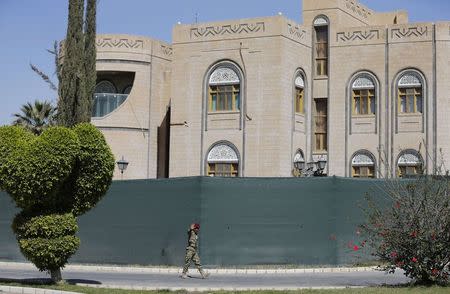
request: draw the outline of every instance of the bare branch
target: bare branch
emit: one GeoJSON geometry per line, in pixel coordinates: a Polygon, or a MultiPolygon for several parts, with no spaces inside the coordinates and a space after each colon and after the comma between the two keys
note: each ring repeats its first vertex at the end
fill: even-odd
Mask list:
{"type": "Polygon", "coordinates": [[[55,85],[50,79],[48,75],[47,75],[34,65],[30,63],[30,66],[33,71],[41,77],[44,81],[45,82],[49,85],[50,89],[57,91],[57,87],[55,85]]]}

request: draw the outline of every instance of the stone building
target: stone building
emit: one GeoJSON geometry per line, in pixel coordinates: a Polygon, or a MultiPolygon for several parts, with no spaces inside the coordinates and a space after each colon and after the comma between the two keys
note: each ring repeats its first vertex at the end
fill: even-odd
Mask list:
{"type": "Polygon", "coordinates": [[[309,174],[318,168],[317,162],[326,163],[324,169],[315,173],[349,177],[383,177],[387,175],[400,176],[435,170],[450,160],[450,125],[447,119],[447,111],[450,107],[450,22],[428,23],[409,23],[406,11],[378,13],[353,0],[303,0],[303,25],[280,16],[174,26],[172,45],[145,37],[122,35],[98,35],[98,81],[92,122],[103,131],[117,159],[123,158],[130,163],[122,177],[117,169],[114,177],[128,179],[195,176],[290,177],[295,167],[302,167],[302,174],[309,174]]]}

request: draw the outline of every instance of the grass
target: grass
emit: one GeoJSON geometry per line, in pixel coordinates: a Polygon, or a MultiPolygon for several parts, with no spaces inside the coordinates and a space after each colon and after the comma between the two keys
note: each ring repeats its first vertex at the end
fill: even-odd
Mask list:
{"type": "MultiPolygon", "coordinates": [[[[251,291],[231,292],[227,291],[209,292],[207,293],[222,294],[238,293],[241,294],[279,294],[283,293],[294,294],[445,294],[450,293],[450,287],[414,287],[396,286],[394,287],[376,287],[353,289],[323,290],[309,290],[287,291],[251,291]]],[[[147,294],[165,294],[172,293],[177,294],[189,293],[185,291],[176,291],[172,292],[167,290],[161,291],[124,290],[118,289],[106,289],[85,287],[65,284],[63,285],[52,285],[32,284],[8,283],[2,282],[0,285],[16,286],[51,289],[66,291],[70,291],[89,294],[140,294],[138,293],[147,294]]]]}

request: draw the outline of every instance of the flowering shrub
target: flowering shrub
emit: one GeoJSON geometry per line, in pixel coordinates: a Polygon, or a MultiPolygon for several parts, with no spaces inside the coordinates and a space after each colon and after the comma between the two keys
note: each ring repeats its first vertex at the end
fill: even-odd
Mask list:
{"type": "Polygon", "coordinates": [[[368,221],[361,228],[364,234],[373,250],[373,254],[381,260],[386,265],[380,268],[392,273],[399,268],[403,270],[405,274],[419,284],[444,284],[448,283],[450,256],[450,177],[446,176],[424,176],[413,179],[400,181],[396,180],[387,181],[382,188],[389,200],[387,206],[382,207],[370,198],[367,211],[368,221]]]}

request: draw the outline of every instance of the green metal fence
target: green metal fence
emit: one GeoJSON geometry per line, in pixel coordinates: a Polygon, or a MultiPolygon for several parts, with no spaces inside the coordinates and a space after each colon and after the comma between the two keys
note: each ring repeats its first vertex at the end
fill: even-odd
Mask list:
{"type": "MultiPolygon", "coordinates": [[[[235,179],[200,177],[160,180],[114,181],[106,197],[91,211],[79,219],[81,246],[78,252],[70,261],[76,263],[167,265],[182,265],[187,238],[186,231],[191,222],[201,222],[200,245],[200,255],[204,264],[212,266],[232,266],[280,264],[305,265],[338,265],[367,261],[371,256],[353,250],[352,244],[357,244],[360,238],[356,229],[365,219],[360,206],[365,204],[364,194],[370,191],[375,198],[380,198],[378,186],[381,182],[376,180],[358,180],[332,177],[316,178],[241,178],[235,179]]],[[[10,226],[13,216],[17,211],[6,194],[0,192],[0,260],[23,261],[10,226]]]]}

